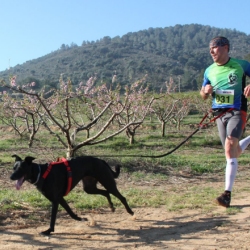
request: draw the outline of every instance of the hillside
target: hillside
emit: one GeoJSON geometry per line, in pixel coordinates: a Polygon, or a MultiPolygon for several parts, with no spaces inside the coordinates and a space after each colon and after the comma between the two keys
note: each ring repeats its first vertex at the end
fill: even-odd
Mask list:
{"type": "Polygon", "coordinates": [[[92,76],[97,76],[97,84],[105,83],[111,83],[113,74],[117,74],[116,83],[123,85],[128,84],[142,77],[147,73],[149,86],[156,91],[165,86],[165,82],[172,76],[174,80],[174,84],[179,87],[181,91],[190,90],[196,90],[200,88],[204,70],[212,61],[208,49],[208,44],[211,38],[218,35],[222,35],[228,37],[231,43],[231,56],[235,57],[244,58],[249,57],[250,49],[250,36],[236,30],[222,29],[196,24],[189,25],[177,25],[173,27],[159,28],[154,28],[126,34],[121,37],[118,36],[113,38],[107,36],[94,42],[83,41],[81,47],[75,44],[67,45],[63,44],[58,50],[36,59],[31,60],[4,71],[0,72],[0,78],[8,81],[9,75],[17,75],[17,80],[19,84],[35,81],[38,87],[43,85],[52,86],[57,86],[60,75],[64,74],[65,79],[70,78],[73,84],[77,84],[82,81],[85,82],[92,76]]]}

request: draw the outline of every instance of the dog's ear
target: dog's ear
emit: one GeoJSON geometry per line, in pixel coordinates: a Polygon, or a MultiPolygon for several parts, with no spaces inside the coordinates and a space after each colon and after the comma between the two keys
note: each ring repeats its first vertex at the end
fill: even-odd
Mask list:
{"type": "Polygon", "coordinates": [[[13,158],[14,156],[16,163],[18,161],[22,161],[22,160],[19,156],[15,155],[12,155],[13,158]]]}
{"type": "Polygon", "coordinates": [[[26,156],[28,157],[25,157],[24,161],[28,163],[29,164],[31,164],[34,159],[35,161],[35,158],[30,156],[26,156]]]}

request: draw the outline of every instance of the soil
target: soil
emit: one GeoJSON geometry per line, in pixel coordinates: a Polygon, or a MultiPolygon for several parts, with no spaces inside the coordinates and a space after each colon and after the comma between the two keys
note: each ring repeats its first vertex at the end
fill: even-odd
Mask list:
{"type": "MultiPolygon", "coordinates": [[[[187,209],[176,211],[167,211],[165,206],[156,208],[148,207],[139,207],[133,208],[136,216],[132,217],[122,208],[117,209],[113,214],[108,207],[100,209],[81,212],[77,211],[78,215],[89,218],[88,222],[84,221],[80,222],[72,220],[64,211],[59,211],[56,223],[55,232],[49,237],[42,236],[38,233],[49,228],[49,212],[41,209],[35,210],[27,204],[21,203],[23,208],[18,210],[8,211],[6,214],[0,213],[0,249],[33,249],[37,250],[54,249],[88,249],[92,250],[103,249],[110,249],[115,250],[130,249],[151,250],[156,249],[234,249],[250,249],[250,207],[249,184],[248,177],[250,170],[248,167],[239,167],[239,172],[235,185],[240,192],[235,193],[233,197],[232,206],[237,208],[238,212],[231,214],[226,212],[226,208],[221,207],[214,204],[212,209],[207,212],[202,209],[187,209]]],[[[181,173],[178,175],[174,175],[167,181],[161,181],[158,187],[169,191],[173,185],[183,188],[196,187],[198,191],[201,186],[218,186],[218,190],[222,190],[224,183],[224,173],[216,175],[192,176],[188,173],[181,173]]],[[[117,182],[119,189],[126,188],[131,185],[138,188],[151,189],[156,183],[150,182],[128,183],[127,178],[122,173],[117,182]]],[[[1,172],[0,183],[2,188],[8,186],[14,189],[13,182],[9,181],[9,171],[0,168],[1,172]]],[[[25,188],[34,188],[27,183],[25,188]]]]}

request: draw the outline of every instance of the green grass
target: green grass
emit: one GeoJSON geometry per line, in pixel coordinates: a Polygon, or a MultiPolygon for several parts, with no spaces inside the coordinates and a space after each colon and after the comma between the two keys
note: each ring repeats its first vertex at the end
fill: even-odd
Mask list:
{"type": "MultiPolygon", "coordinates": [[[[177,211],[183,209],[196,209],[211,210],[211,200],[216,194],[216,190],[211,188],[205,188],[197,193],[195,187],[192,187],[184,192],[179,193],[180,190],[161,190],[157,188],[147,189],[132,188],[126,189],[119,189],[123,196],[127,197],[129,205],[133,208],[144,207],[157,207],[164,206],[169,211],[177,211]],[[178,195],[174,193],[178,191],[178,195]]],[[[49,210],[51,206],[50,202],[41,194],[37,190],[21,191],[14,191],[2,189],[0,197],[0,207],[1,211],[5,212],[10,209],[15,210],[33,208],[37,208],[45,210],[49,210]]],[[[91,195],[79,190],[74,190],[65,198],[69,204],[79,210],[84,210],[102,208],[108,208],[108,203],[106,198],[98,195],[91,195]]],[[[115,197],[111,195],[112,201],[115,207],[124,208],[120,201],[115,197]]]]}
{"type": "MultiPolygon", "coordinates": [[[[140,207],[154,207],[163,206],[169,211],[178,211],[184,209],[201,209],[208,212],[212,207],[211,200],[218,195],[218,190],[210,187],[204,188],[200,187],[197,193],[197,186],[187,185],[184,183],[181,185],[174,185],[170,190],[166,190],[162,187],[161,183],[167,183],[173,175],[179,176],[181,171],[185,171],[192,177],[202,176],[203,174],[224,173],[225,167],[225,160],[224,153],[217,134],[217,128],[210,128],[207,130],[202,130],[197,133],[178,149],[171,154],[164,157],[154,158],[150,157],[165,154],[176,147],[180,143],[193,131],[188,127],[183,127],[181,131],[176,131],[173,127],[167,128],[166,137],[161,137],[159,129],[152,125],[152,129],[144,134],[141,130],[135,138],[136,142],[131,146],[127,137],[123,134],[109,140],[104,143],[93,146],[83,147],[78,151],[78,155],[82,154],[99,156],[111,164],[112,166],[118,163],[122,165],[121,174],[128,174],[128,180],[134,183],[144,183],[142,187],[138,184],[130,188],[127,187],[119,188],[120,191],[128,200],[129,205],[133,208],[140,207]],[[147,182],[157,184],[154,186],[147,187],[147,182]]],[[[46,131],[35,140],[32,148],[27,148],[27,141],[18,137],[14,134],[5,139],[1,139],[0,144],[0,165],[10,170],[13,166],[13,161],[12,154],[18,154],[22,157],[29,155],[35,157],[38,162],[48,159],[54,159],[59,156],[65,156],[65,151],[56,141],[53,137],[49,137],[46,131]]],[[[3,185],[0,188],[0,211],[15,210],[24,209],[27,205],[35,208],[50,209],[50,202],[41,194],[36,189],[17,191],[13,189],[6,189],[3,185]]],[[[89,195],[77,189],[71,192],[66,198],[74,207],[81,210],[92,209],[103,207],[107,208],[108,204],[106,198],[96,195],[89,195]]],[[[249,166],[249,154],[243,154],[240,158],[240,164],[249,166]]],[[[115,207],[123,208],[121,202],[112,196],[115,207]]],[[[229,208],[228,213],[238,213],[237,209],[229,208]]],[[[194,121],[189,117],[187,123],[188,124],[194,121]]],[[[197,120],[197,114],[193,119],[197,120]]]]}
{"type": "Polygon", "coordinates": [[[24,206],[21,204],[26,204],[25,207],[26,207],[28,203],[31,207],[39,208],[37,207],[46,208],[50,207],[50,202],[40,193],[36,190],[21,191],[6,189],[2,189],[1,187],[0,198],[0,207],[2,211],[5,211],[9,209],[23,209],[24,206]]]}
{"type": "Polygon", "coordinates": [[[238,213],[241,212],[241,209],[237,207],[231,206],[233,207],[230,207],[226,209],[226,213],[229,215],[233,215],[238,213]]]}

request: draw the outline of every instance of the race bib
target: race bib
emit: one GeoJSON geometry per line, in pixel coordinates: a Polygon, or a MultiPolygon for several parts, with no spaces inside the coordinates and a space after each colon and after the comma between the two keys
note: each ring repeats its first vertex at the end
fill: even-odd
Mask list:
{"type": "Polygon", "coordinates": [[[216,90],[215,93],[215,103],[218,104],[225,104],[230,105],[234,104],[234,90],[216,90]]]}

